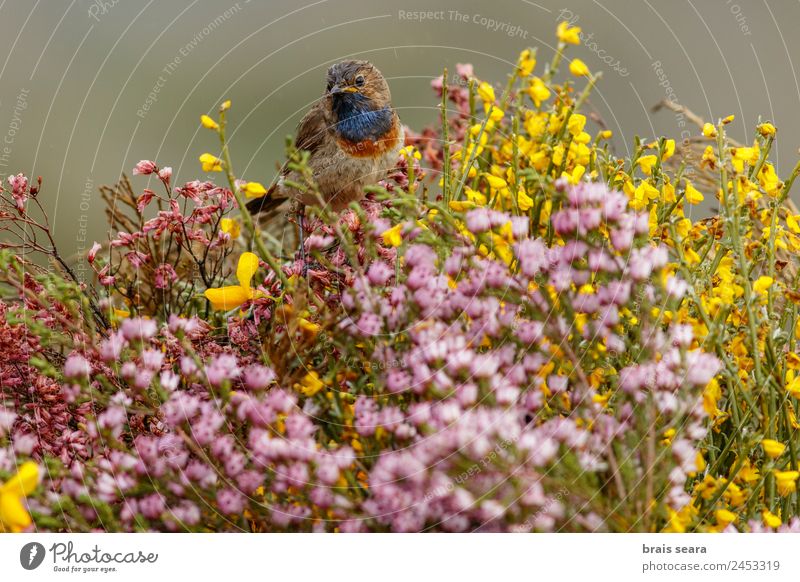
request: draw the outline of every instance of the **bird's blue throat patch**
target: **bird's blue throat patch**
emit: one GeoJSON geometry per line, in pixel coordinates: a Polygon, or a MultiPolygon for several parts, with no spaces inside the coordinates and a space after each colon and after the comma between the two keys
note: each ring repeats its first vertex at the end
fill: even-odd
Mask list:
{"type": "Polygon", "coordinates": [[[371,101],[360,94],[349,94],[336,99],[333,104],[333,110],[337,118],[336,131],[340,137],[352,143],[358,143],[368,140],[377,141],[387,133],[392,127],[392,111],[389,106],[379,109],[373,109],[371,101]]]}

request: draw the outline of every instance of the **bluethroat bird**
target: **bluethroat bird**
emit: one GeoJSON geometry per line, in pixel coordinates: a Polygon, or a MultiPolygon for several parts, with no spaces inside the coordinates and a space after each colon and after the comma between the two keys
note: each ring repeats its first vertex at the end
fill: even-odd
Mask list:
{"type": "MultiPolygon", "coordinates": [[[[295,148],[309,152],[308,167],[311,172],[323,204],[337,213],[364,196],[364,187],[379,182],[396,165],[399,151],[404,146],[404,133],[398,115],[392,106],[389,86],[380,71],[367,60],[349,60],[332,65],[327,72],[327,88],[322,98],[308,111],[299,124],[295,141],[295,148]]],[[[284,166],[280,176],[264,196],[248,203],[247,208],[253,215],[273,211],[287,201],[294,201],[299,220],[300,248],[304,265],[303,230],[304,207],[319,206],[321,201],[314,190],[302,191],[286,183],[303,184],[303,177],[284,166]]]]}

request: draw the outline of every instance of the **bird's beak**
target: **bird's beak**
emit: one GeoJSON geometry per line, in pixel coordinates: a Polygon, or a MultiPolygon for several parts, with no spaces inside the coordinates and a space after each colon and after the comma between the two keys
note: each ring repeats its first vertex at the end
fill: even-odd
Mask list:
{"type": "Polygon", "coordinates": [[[330,95],[344,94],[349,93],[353,93],[357,92],[356,87],[350,86],[345,86],[343,87],[338,85],[334,85],[329,92],[330,95]]]}

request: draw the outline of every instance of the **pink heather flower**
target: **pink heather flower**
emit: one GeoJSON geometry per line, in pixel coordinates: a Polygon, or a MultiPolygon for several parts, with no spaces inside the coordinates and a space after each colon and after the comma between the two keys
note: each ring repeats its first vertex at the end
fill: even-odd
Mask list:
{"type": "Polygon", "coordinates": [[[101,250],[102,246],[99,242],[94,242],[88,253],[87,258],[88,261],[91,265],[95,261],[97,253],[101,250]]]}
{"type": "Polygon", "coordinates": [[[518,240],[526,238],[528,234],[529,228],[529,218],[526,216],[511,216],[512,234],[514,238],[518,240]]]}
{"type": "Polygon", "coordinates": [[[671,277],[667,280],[666,287],[667,294],[674,299],[682,299],[688,290],[688,284],[680,277],[676,275],[671,277]]]}
{"type": "Polygon", "coordinates": [[[155,287],[158,289],[166,289],[170,287],[173,282],[177,280],[177,275],[172,265],[165,263],[161,263],[155,270],[154,275],[155,287]]]}
{"type": "Polygon", "coordinates": [[[63,371],[65,378],[72,379],[84,379],[88,378],[91,372],[91,366],[87,360],[82,355],[76,354],[72,354],[66,360],[63,371]]]}
{"type": "Polygon", "coordinates": [[[407,249],[404,258],[408,267],[415,267],[420,266],[430,268],[435,267],[436,253],[429,245],[415,244],[407,249]]]}
{"type": "Polygon", "coordinates": [[[126,260],[135,268],[139,268],[143,265],[149,261],[150,257],[149,255],[140,251],[129,251],[125,256],[126,260]]]}
{"type": "Polygon", "coordinates": [[[609,222],[616,222],[621,218],[627,207],[627,198],[623,193],[612,191],[607,194],[603,201],[603,211],[605,220],[609,222]]]}
{"type": "Polygon", "coordinates": [[[216,498],[219,510],[223,513],[230,514],[241,514],[244,509],[244,500],[242,495],[237,491],[227,488],[218,491],[216,498]]]}
{"type": "Polygon", "coordinates": [[[516,253],[519,259],[521,272],[526,276],[530,278],[538,274],[548,266],[547,254],[547,248],[541,240],[537,239],[533,240],[529,239],[523,241],[516,246],[516,253]]]}
{"type": "Polygon", "coordinates": [[[306,238],[305,243],[305,247],[306,251],[311,252],[317,250],[322,250],[330,246],[334,242],[334,237],[330,236],[323,236],[315,234],[306,238]]]}
{"type": "Polygon", "coordinates": [[[164,354],[161,350],[155,349],[147,349],[142,352],[142,363],[145,367],[156,371],[160,370],[164,360],[164,354]]]}
{"type": "Polygon", "coordinates": [[[168,183],[170,181],[173,171],[172,167],[164,167],[158,171],[158,175],[161,180],[168,183]]]}
{"type": "Polygon", "coordinates": [[[275,373],[271,368],[258,364],[245,367],[244,374],[244,383],[247,388],[255,391],[264,389],[272,383],[276,377],[275,373]]]}
{"type": "Polygon", "coordinates": [[[205,369],[206,377],[211,385],[217,387],[222,385],[225,380],[233,380],[237,378],[241,372],[236,359],[234,355],[225,353],[215,357],[205,369]]]}
{"type": "Polygon", "coordinates": [[[120,332],[113,332],[106,339],[101,342],[99,350],[99,354],[102,360],[108,363],[118,360],[124,347],[127,342],[120,332]]]}
{"type": "Polygon", "coordinates": [[[160,375],[160,384],[166,391],[171,392],[176,390],[180,383],[181,379],[179,375],[175,373],[170,370],[163,370],[160,375]]]}
{"type": "Polygon", "coordinates": [[[4,436],[11,428],[15,421],[17,417],[16,413],[13,412],[4,407],[0,406],[0,437],[4,436]]]}
{"type": "Polygon", "coordinates": [[[373,313],[368,313],[368,312],[361,315],[358,322],[356,324],[358,331],[363,335],[367,337],[379,335],[382,331],[383,326],[383,322],[379,316],[373,313]]]}
{"type": "Polygon", "coordinates": [[[155,196],[155,192],[149,189],[144,189],[143,194],[137,198],[137,211],[140,213],[144,212],[145,209],[149,204],[155,196]]]}
{"type": "Polygon", "coordinates": [[[687,365],[686,381],[699,387],[705,387],[719,371],[721,367],[720,361],[714,356],[710,354],[696,350],[688,353],[686,367],[687,365]]]}
{"type": "Polygon", "coordinates": [[[137,163],[132,172],[135,175],[148,175],[153,173],[157,171],[157,167],[155,162],[147,160],[142,160],[137,163]]]}
{"type": "Polygon", "coordinates": [[[392,268],[384,262],[380,261],[376,261],[371,264],[367,273],[367,277],[370,283],[375,286],[385,286],[394,274],[395,273],[392,268]]]}
{"type": "Polygon", "coordinates": [[[476,208],[467,212],[466,217],[466,225],[469,231],[475,234],[479,234],[489,231],[491,228],[491,221],[489,211],[484,208],[476,208]]]}
{"type": "Polygon", "coordinates": [[[632,245],[635,233],[632,227],[620,226],[615,228],[611,229],[610,234],[611,242],[614,248],[619,251],[623,251],[629,249],[632,245]]]}
{"type": "Polygon", "coordinates": [[[35,434],[16,432],[13,436],[14,451],[17,455],[24,456],[28,456],[32,455],[38,443],[38,440],[35,434]]]}
{"type": "Polygon", "coordinates": [[[147,340],[153,337],[157,331],[157,324],[154,320],[139,317],[135,318],[129,318],[124,320],[121,325],[120,330],[124,338],[129,341],[147,340]]]}
{"type": "Polygon", "coordinates": [[[17,210],[22,214],[25,209],[25,203],[27,200],[29,192],[28,189],[28,179],[21,173],[16,175],[12,175],[8,177],[9,184],[12,188],[12,197],[14,198],[17,210]]]}

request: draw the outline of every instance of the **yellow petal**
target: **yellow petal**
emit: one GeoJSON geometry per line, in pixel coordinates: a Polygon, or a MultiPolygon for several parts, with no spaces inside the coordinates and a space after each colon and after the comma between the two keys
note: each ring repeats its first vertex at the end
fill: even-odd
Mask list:
{"type": "Polygon", "coordinates": [[[217,130],[219,126],[212,118],[207,115],[201,115],[201,123],[204,127],[208,129],[217,130]]]}
{"type": "Polygon", "coordinates": [[[486,103],[490,104],[494,103],[495,99],[495,95],[494,88],[490,84],[486,82],[482,82],[477,89],[478,96],[486,103]]]}
{"type": "Polygon", "coordinates": [[[576,45],[580,43],[580,34],[582,29],[578,26],[570,27],[570,23],[566,21],[559,22],[557,29],[557,38],[563,43],[576,45]]]}
{"type": "Polygon", "coordinates": [[[199,158],[200,163],[201,161],[203,171],[208,172],[218,172],[222,171],[221,160],[215,156],[209,153],[203,153],[199,158]]]}
{"type": "Polygon", "coordinates": [[[638,164],[640,168],[645,174],[650,175],[655,164],[657,160],[656,155],[649,155],[641,156],[638,160],[638,164]]]}
{"type": "Polygon", "coordinates": [[[247,198],[256,198],[264,196],[268,192],[265,188],[261,183],[257,182],[247,182],[242,188],[242,190],[245,194],[247,198]]]}
{"type": "Polygon", "coordinates": [[[569,66],[569,69],[572,74],[576,76],[589,76],[590,72],[587,65],[581,60],[576,58],[572,60],[569,66]]]}
{"type": "Polygon", "coordinates": [[[218,288],[210,288],[205,291],[204,295],[212,305],[213,309],[217,310],[228,311],[241,305],[252,298],[249,290],[237,285],[218,288]]]}
{"type": "Polygon", "coordinates": [[[39,481],[39,469],[37,464],[31,460],[23,463],[17,473],[8,480],[4,485],[0,486],[0,495],[10,495],[20,497],[28,495],[34,491],[39,481]]]}
{"type": "Polygon", "coordinates": [[[786,447],[786,445],[780,442],[776,441],[772,439],[763,439],[761,443],[765,453],[770,457],[774,459],[782,455],[786,447]]]}
{"type": "Polygon", "coordinates": [[[223,218],[220,222],[220,227],[222,231],[229,234],[234,239],[239,237],[240,233],[240,226],[238,222],[234,219],[227,218],[223,218]]]}
{"type": "Polygon", "coordinates": [[[31,518],[22,502],[23,498],[12,494],[0,494],[0,532],[11,532],[16,533],[22,531],[28,527],[32,522],[31,518]]]}
{"type": "Polygon", "coordinates": [[[389,246],[398,247],[402,244],[402,230],[404,224],[400,223],[387,230],[382,233],[382,237],[384,244],[389,246]]]}
{"type": "Polygon", "coordinates": [[[237,278],[242,288],[249,290],[251,281],[259,266],[259,259],[254,253],[246,252],[240,256],[237,268],[237,278]]]}
{"type": "Polygon", "coordinates": [[[687,180],[686,183],[685,196],[688,203],[693,205],[698,204],[704,200],[704,195],[700,192],[687,180]]]}

